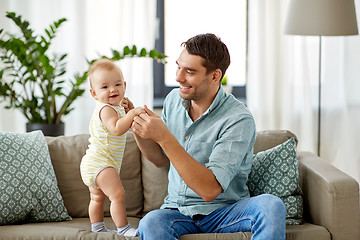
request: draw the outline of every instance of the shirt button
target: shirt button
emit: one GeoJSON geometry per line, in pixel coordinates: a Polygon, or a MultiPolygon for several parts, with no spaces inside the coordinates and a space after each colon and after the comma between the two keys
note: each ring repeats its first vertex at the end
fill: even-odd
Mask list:
{"type": "Polygon", "coordinates": [[[189,136],[185,136],[185,140],[188,140],[189,136]]]}

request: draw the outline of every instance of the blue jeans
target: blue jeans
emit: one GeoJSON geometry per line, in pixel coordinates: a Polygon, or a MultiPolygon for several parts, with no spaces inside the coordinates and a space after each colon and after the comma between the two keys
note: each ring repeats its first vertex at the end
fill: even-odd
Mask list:
{"type": "Polygon", "coordinates": [[[223,233],[246,232],[253,232],[252,240],[285,240],[285,230],[286,208],[280,198],[269,194],[264,194],[259,196],[243,199],[233,204],[219,209],[206,216],[195,216],[191,218],[182,214],[178,210],[170,209],[160,209],[149,212],[139,223],[138,234],[142,240],[170,240],[179,239],[180,235],[199,233],[223,233]]]}

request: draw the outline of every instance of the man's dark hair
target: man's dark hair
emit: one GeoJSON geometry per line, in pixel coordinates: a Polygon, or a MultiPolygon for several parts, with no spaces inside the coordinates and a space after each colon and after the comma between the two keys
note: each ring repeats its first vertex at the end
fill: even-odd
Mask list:
{"type": "Polygon", "coordinates": [[[197,55],[204,58],[203,65],[206,69],[208,73],[217,69],[220,69],[222,72],[221,80],[224,75],[227,69],[230,64],[230,55],[226,45],[222,42],[220,38],[213,34],[208,33],[206,34],[200,34],[193,37],[182,43],[181,45],[184,46],[188,53],[192,55],[197,55]]]}

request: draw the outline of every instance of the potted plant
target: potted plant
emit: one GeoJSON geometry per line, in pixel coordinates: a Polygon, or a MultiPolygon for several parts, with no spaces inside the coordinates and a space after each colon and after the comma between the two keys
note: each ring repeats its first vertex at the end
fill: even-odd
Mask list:
{"type": "MultiPolygon", "coordinates": [[[[0,29],[0,102],[5,102],[7,109],[15,108],[20,110],[28,121],[27,126],[27,131],[43,128],[45,135],[64,135],[64,126],[62,118],[73,110],[72,104],[79,97],[83,95],[84,91],[82,84],[87,80],[87,71],[81,74],[77,73],[72,80],[67,80],[63,79],[66,69],[66,61],[67,54],[49,54],[49,49],[58,29],[68,19],[62,18],[50,24],[48,28],[44,30],[44,35],[36,35],[30,27],[29,21],[22,20],[22,17],[13,12],[7,12],[6,17],[12,20],[20,30],[20,36],[6,32],[0,29]],[[47,129],[55,127],[55,132],[47,132],[47,129]]],[[[148,51],[143,48],[139,51],[136,46],[126,46],[122,51],[112,50],[112,56],[106,58],[114,60],[120,60],[126,57],[149,57],[165,64],[165,55],[155,50],[148,51]]],[[[89,64],[95,60],[88,61],[89,64]]]]}

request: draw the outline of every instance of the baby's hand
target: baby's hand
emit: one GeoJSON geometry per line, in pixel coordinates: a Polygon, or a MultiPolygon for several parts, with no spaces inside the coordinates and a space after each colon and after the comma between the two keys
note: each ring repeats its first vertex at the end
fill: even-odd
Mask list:
{"type": "Polygon", "coordinates": [[[141,107],[138,107],[134,109],[135,115],[137,116],[141,114],[142,113],[146,113],[145,109],[141,107]]]}
{"type": "Polygon", "coordinates": [[[120,104],[124,109],[127,114],[131,109],[134,109],[134,106],[132,102],[126,97],[125,97],[121,100],[120,104]]]}

